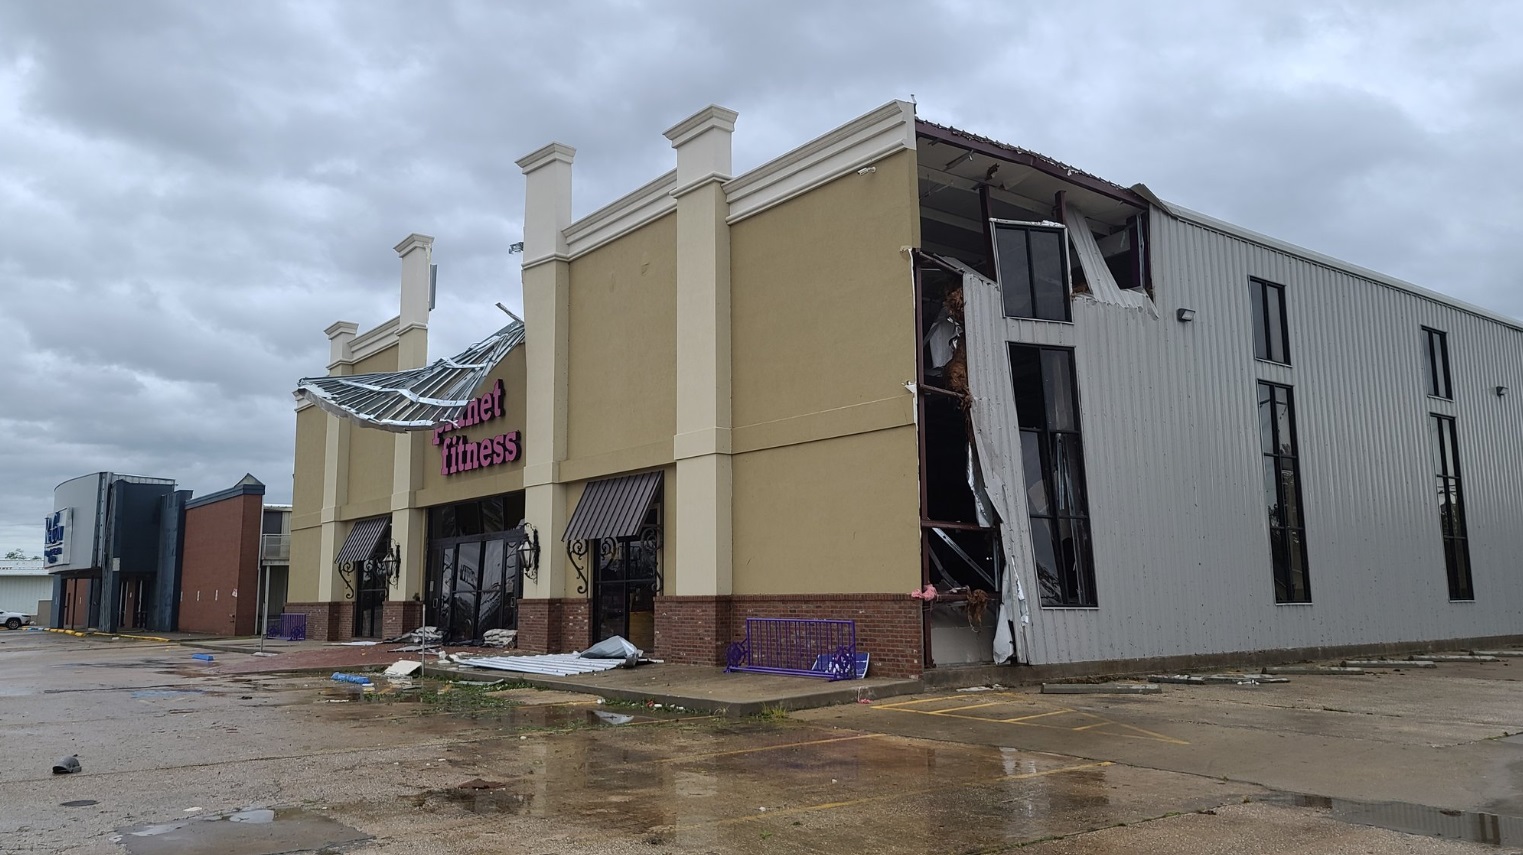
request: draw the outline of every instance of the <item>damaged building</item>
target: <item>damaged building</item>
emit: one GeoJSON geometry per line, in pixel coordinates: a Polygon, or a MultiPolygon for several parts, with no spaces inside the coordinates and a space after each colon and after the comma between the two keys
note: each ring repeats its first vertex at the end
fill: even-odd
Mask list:
{"type": "Polygon", "coordinates": [[[918,119],[913,104],[892,102],[751,170],[732,175],[733,112],[711,106],[668,130],[676,168],[593,213],[572,218],[573,148],[554,143],[518,161],[527,179],[522,267],[524,317],[448,359],[428,356],[432,238],[413,234],[401,244],[400,314],[363,334],[350,322],[331,325],[328,373],[299,381],[288,613],[306,615],[311,638],[386,637],[427,623],[462,643],[511,627],[523,649],[562,652],[617,633],[664,660],[720,664],[749,617],[849,619],[876,675],[978,663],[1088,667],[1116,661],[1157,665],[1513,637],[1523,605],[1519,517],[1523,427],[1511,389],[1523,386],[1523,329],[1510,319],[1164,202],[1143,186],[1124,187],[1026,150],[918,119]]]}

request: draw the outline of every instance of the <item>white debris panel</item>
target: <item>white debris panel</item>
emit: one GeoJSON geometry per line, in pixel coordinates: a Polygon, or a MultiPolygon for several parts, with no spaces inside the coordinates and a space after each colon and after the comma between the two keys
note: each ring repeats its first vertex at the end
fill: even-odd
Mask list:
{"type": "Polygon", "coordinates": [[[1064,212],[1068,235],[1079,260],[1090,290],[1087,296],[1097,302],[1145,311],[1155,318],[1159,316],[1156,306],[1147,294],[1139,290],[1122,290],[1109,269],[1084,214],[1070,201],[1065,206],[1064,212]]]}
{"type": "Polygon", "coordinates": [[[455,660],[458,664],[473,667],[550,676],[568,676],[601,672],[620,667],[624,664],[623,660],[587,659],[574,654],[552,654],[525,656],[477,657],[460,657],[455,660]]]}
{"type": "Polygon", "coordinates": [[[969,391],[971,399],[970,418],[977,457],[989,501],[1002,521],[1000,532],[1006,563],[1000,587],[1000,605],[994,642],[994,659],[998,663],[1028,659],[1030,610],[1023,578],[1031,560],[1030,529],[1020,444],[1020,429],[1010,391],[1013,387],[1002,300],[998,285],[951,258],[942,260],[963,271],[964,319],[969,391]]]}

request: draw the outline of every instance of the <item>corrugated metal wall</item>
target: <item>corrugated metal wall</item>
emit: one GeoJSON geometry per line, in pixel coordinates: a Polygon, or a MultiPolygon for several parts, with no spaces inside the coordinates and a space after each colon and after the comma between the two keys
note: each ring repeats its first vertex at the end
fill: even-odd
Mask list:
{"type": "MultiPolygon", "coordinates": [[[[1010,340],[1075,346],[1099,598],[1099,609],[1032,608],[1031,662],[1042,663],[1513,634],[1523,630],[1523,399],[1523,332],[1495,321],[1259,242],[1153,212],[1154,282],[1161,317],[1078,299],[1072,326],[1025,320],[1007,324],[1010,340]],[[1275,604],[1256,421],[1256,379],[1287,383],[1295,389],[1312,604],[1275,604]],[[1430,411],[1457,417],[1476,601],[1449,601],[1427,424],[1430,411]],[[1260,363],[1253,356],[1249,276],[1285,285],[1292,367],[1260,363]],[[1452,402],[1429,399],[1425,390],[1423,325],[1447,331],[1455,394],[1452,402]],[[1193,324],[1175,320],[1179,306],[1197,310],[1193,324]]],[[[1030,556],[1019,557],[1031,591],[1030,556]]]]}
{"type": "MultiPolygon", "coordinates": [[[[38,617],[37,610],[40,601],[51,600],[53,579],[48,576],[0,576],[0,611],[14,611],[38,617]]],[[[43,614],[37,621],[41,624],[46,624],[49,616],[43,614]]]]}

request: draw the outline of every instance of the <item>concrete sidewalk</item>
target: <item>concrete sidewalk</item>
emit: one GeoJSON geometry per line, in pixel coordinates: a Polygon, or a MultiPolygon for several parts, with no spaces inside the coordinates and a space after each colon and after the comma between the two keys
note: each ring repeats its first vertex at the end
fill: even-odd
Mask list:
{"type": "MultiPolygon", "coordinates": [[[[635,703],[654,703],[733,716],[755,715],[769,709],[796,710],[886,698],[923,691],[925,687],[919,679],[873,677],[833,682],[818,678],[748,673],[727,673],[720,667],[656,663],[589,674],[560,677],[468,667],[449,662],[439,663],[437,650],[425,655],[424,675],[440,678],[470,680],[506,680],[554,690],[569,691],[635,703]]],[[[265,639],[261,657],[259,637],[231,638],[172,633],[146,640],[172,643],[213,654],[217,661],[206,673],[226,676],[286,673],[328,674],[335,671],[376,672],[400,660],[419,660],[419,652],[398,650],[406,643],[359,645],[265,639]]],[[[445,652],[467,655],[514,655],[513,651],[452,647],[445,652]]]]}
{"type": "Polygon", "coordinates": [[[425,675],[475,680],[505,679],[524,682],[542,688],[593,694],[604,698],[638,703],[649,702],[733,716],[755,715],[768,710],[797,710],[879,699],[923,691],[921,681],[913,679],[872,677],[832,682],[819,678],[737,672],[729,674],[719,667],[655,662],[632,669],[620,668],[590,674],[558,677],[446,665],[425,665],[425,675]]]}

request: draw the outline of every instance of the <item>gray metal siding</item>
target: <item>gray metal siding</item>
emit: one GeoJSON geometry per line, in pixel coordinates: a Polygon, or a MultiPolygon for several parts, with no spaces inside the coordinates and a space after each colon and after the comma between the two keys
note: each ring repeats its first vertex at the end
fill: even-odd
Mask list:
{"type": "Polygon", "coordinates": [[[49,615],[36,615],[39,602],[50,600],[53,590],[53,579],[49,576],[0,576],[0,611],[15,611],[34,616],[39,623],[46,623],[49,615]]]}
{"type": "Polygon", "coordinates": [[[1032,608],[1031,661],[1041,663],[1512,634],[1523,628],[1523,524],[1523,332],[1459,307],[1155,211],[1153,218],[1154,278],[1161,317],[1078,298],[1072,325],[1027,321],[1010,325],[1013,340],[1075,346],[1100,606],[1098,610],[1032,608]],[[1287,383],[1294,388],[1312,605],[1275,605],[1256,422],[1256,379],[1287,383]],[[1456,416],[1476,601],[1454,604],[1448,597],[1427,426],[1429,412],[1456,416]],[[1253,358],[1249,276],[1285,285],[1292,367],[1262,363],[1253,358]],[[1447,331],[1455,400],[1447,403],[1426,396],[1423,325],[1447,331]],[[1179,306],[1197,310],[1193,324],[1174,319],[1179,306]],[[1498,384],[1513,391],[1498,399],[1498,384]]]}

